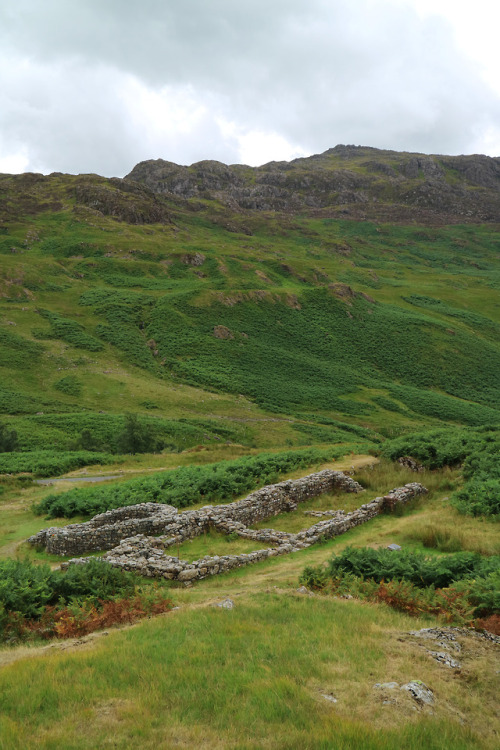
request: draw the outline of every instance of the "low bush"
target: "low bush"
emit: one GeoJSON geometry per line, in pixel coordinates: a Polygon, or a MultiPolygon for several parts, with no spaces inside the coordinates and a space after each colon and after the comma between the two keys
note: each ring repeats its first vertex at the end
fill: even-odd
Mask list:
{"type": "Polygon", "coordinates": [[[143,617],[156,615],[171,609],[173,602],[160,591],[155,591],[155,596],[147,595],[143,592],[132,597],[99,601],[96,605],[86,600],[81,604],[75,603],[67,607],[47,607],[39,620],[22,623],[21,637],[37,636],[43,638],[64,638],[79,637],[100,629],[122,624],[129,624],[143,617]]]}
{"type": "Polygon", "coordinates": [[[48,331],[37,329],[33,332],[34,338],[49,339],[59,339],[75,347],[94,352],[99,351],[103,349],[103,344],[97,339],[87,333],[81,324],[71,319],[65,318],[54,312],[40,309],[39,314],[50,323],[50,328],[48,331]]]}
{"type": "Polygon", "coordinates": [[[54,388],[67,395],[76,396],[80,396],[82,391],[82,384],[80,380],[73,375],[67,375],[54,383],[54,388]]]}
{"type": "Polygon", "coordinates": [[[71,566],[67,573],[57,570],[53,572],[47,564],[36,565],[30,562],[10,559],[0,560],[0,602],[6,611],[11,611],[30,618],[39,616],[46,605],[60,601],[67,602],[74,598],[89,598],[93,601],[121,594],[129,595],[134,592],[135,584],[133,575],[114,568],[97,558],[93,558],[84,566],[71,566]]]}
{"type": "Polygon", "coordinates": [[[468,480],[463,488],[452,495],[451,502],[461,513],[474,516],[498,517],[500,513],[500,466],[498,459],[500,452],[500,434],[497,427],[485,427],[477,429],[438,429],[406,436],[387,442],[381,450],[383,455],[393,460],[405,455],[410,455],[431,469],[462,464],[464,478],[468,480]]]}
{"type": "Polygon", "coordinates": [[[0,561],[0,605],[3,609],[4,613],[15,612],[24,617],[36,617],[40,615],[46,605],[55,599],[53,583],[54,576],[48,565],[34,565],[28,562],[7,559],[0,561]]]}
{"type": "Polygon", "coordinates": [[[0,454],[0,474],[14,474],[24,472],[29,472],[38,477],[52,477],[85,466],[99,464],[106,464],[116,462],[118,457],[105,453],[89,451],[80,451],[62,452],[47,450],[4,454],[0,454]]]}
{"type": "Polygon", "coordinates": [[[339,595],[349,595],[373,601],[383,602],[396,609],[415,615],[425,613],[435,615],[449,624],[481,626],[477,618],[490,618],[500,614],[500,556],[486,558],[470,553],[461,553],[445,556],[428,558],[424,554],[366,548],[358,549],[348,548],[339,555],[331,559],[327,567],[322,566],[305,568],[300,579],[303,585],[339,595]]]}
{"type": "Polygon", "coordinates": [[[166,611],[172,604],[158,588],[137,589],[137,579],[134,575],[115,568],[97,558],[91,558],[86,564],[70,566],[67,572],[51,570],[47,564],[36,565],[28,561],[8,560],[0,561],[0,640],[14,641],[34,636],[47,638],[78,636],[116,623],[131,622],[139,617],[166,611]]]}
{"type": "Polygon", "coordinates": [[[416,459],[428,469],[434,469],[446,466],[456,466],[461,464],[479,444],[483,443],[490,431],[482,431],[469,428],[440,428],[403,436],[386,442],[381,450],[382,455],[393,461],[403,456],[409,455],[416,459]]]}
{"type": "Polygon", "coordinates": [[[52,583],[54,595],[57,599],[67,602],[75,598],[80,599],[84,598],[95,604],[101,599],[107,599],[118,594],[122,596],[130,596],[134,593],[137,580],[134,575],[113,567],[98,558],[91,558],[85,565],[71,565],[66,572],[58,571],[53,572],[52,583]]]}
{"type": "Polygon", "coordinates": [[[465,487],[453,494],[452,503],[462,514],[474,516],[500,516],[500,479],[474,479],[466,483],[465,487]]]}
{"type": "Polygon", "coordinates": [[[308,449],[271,454],[267,453],[244,457],[231,461],[223,461],[203,466],[190,466],[137,478],[114,485],[77,489],[56,495],[49,494],[34,508],[38,514],[47,514],[47,518],[70,517],[77,515],[92,516],[110,509],[145,502],[167,503],[180,508],[198,503],[229,499],[254,489],[258,485],[266,484],[295,469],[312,466],[340,457],[351,450],[362,451],[365,446],[344,445],[326,449],[308,449]]]}
{"type": "Polygon", "coordinates": [[[403,551],[396,553],[388,549],[354,548],[347,547],[338,557],[333,557],[329,564],[328,573],[332,578],[339,573],[350,573],[365,578],[371,578],[378,582],[385,580],[406,580],[421,588],[432,586],[443,588],[462,578],[472,578],[484,576],[496,569],[500,570],[500,555],[484,558],[477,554],[464,552],[442,556],[429,557],[421,553],[403,551]]]}
{"type": "Polygon", "coordinates": [[[16,430],[11,430],[4,424],[0,422],[0,453],[7,452],[11,452],[16,450],[18,446],[18,438],[16,430]]]}

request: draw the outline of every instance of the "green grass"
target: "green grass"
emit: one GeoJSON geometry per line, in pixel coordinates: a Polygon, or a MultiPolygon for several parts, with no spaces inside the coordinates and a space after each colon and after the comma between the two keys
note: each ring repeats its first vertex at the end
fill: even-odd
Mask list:
{"type": "Polygon", "coordinates": [[[191,562],[206,556],[212,556],[237,555],[251,552],[262,548],[266,545],[261,542],[256,542],[238,537],[239,538],[231,538],[226,535],[217,532],[212,529],[210,531],[192,540],[170,548],[166,553],[184,560],[191,562]]]}
{"type": "MultiPolygon", "coordinates": [[[[182,612],[149,622],[100,642],[91,652],[33,659],[15,664],[16,679],[11,681],[12,667],[0,672],[4,748],[18,748],[35,736],[39,747],[91,748],[106,745],[112,732],[114,744],[129,746],[140,738],[142,747],[179,746],[258,748],[265,747],[300,748],[355,747],[366,748],[425,747],[445,749],[451,743],[457,748],[486,747],[478,735],[478,721],[464,727],[438,703],[434,715],[420,722],[411,711],[383,710],[374,697],[373,683],[391,678],[402,683],[416,675],[406,673],[405,646],[387,635],[393,630],[403,631],[418,624],[379,607],[375,627],[372,608],[323,599],[271,594],[239,598],[232,612],[210,607],[182,612]],[[335,694],[339,702],[334,707],[321,697],[322,692],[335,694]],[[79,731],[83,722],[87,731],[79,731]]],[[[454,687],[453,696],[458,709],[469,713],[483,698],[482,722],[492,712],[493,699],[482,693],[484,681],[454,687]]],[[[418,676],[439,694],[449,682],[438,664],[419,658],[418,676]]]]}
{"type": "MultiPolygon", "coordinates": [[[[426,228],[307,217],[248,216],[253,237],[226,230],[217,220],[218,207],[206,200],[200,214],[175,206],[176,229],[167,224],[133,225],[109,216],[89,216],[77,201],[91,189],[92,179],[64,177],[38,182],[30,199],[62,201],[59,212],[43,210],[7,223],[0,285],[0,311],[15,328],[0,324],[0,403],[6,412],[98,412],[105,402],[107,411],[117,415],[133,405],[138,413],[153,408],[159,416],[176,419],[197,412],[206,417],[224,400],[225,415],[241,419],[240,442],[254,441],[261,446],[315,443],[342,437],[342,432],[309,423],[300,416],[313,410],[326,418],[387,430],[396,413],[402,430],[446,422],[477,425],[498,421],[499,366],[496,255],[499,241],[494,227],[464,226],[426,228]],[[259,416],[278,412],[297,416],[295,427],[274,424],[272,436],[249,421],[248,402],[259,416]],[[359,296],[339,300],[328,284],[341,281],[375,298],[375,304],[359,296]],[[235,337],[224,341],[212,336],[215,325],[227,326],[235,337]],[[206,257],[198,270],[183,260],[196,251],[206,257]],[[48,381],[54,386],[43,404],[40,394],[48,381]],[[45,338],[34,342],[32,332],[45,338]],[[347,247],[348,256],[335,251],[347,247]],[[11,247],[24,250],[12,255],[11,247]]],[[[144,196],[125,196],[116,184],[94,178],[99,197],[106,184],[117,205],[144,201],[144,196]]],[[[27,188],[15,194],[21,208],[27,188]]]]}
{"type": "MultiPolygon", "coordinates": [[[[387,606],[301,597],[293,593],[304,565],[320,563],[348,545],[380,547],[396,540],[407,548],[420,548],[404,535],[431,516],[439,526],[445,513],[457,513],[445,502],[445,486],[453,486],[458,474],[445,469],[426,473],[425,479],[436,489],[401,516],[386,515],[322,545],[203,581],[190,589],[172,587],[172,595],[182,610],[101,639],[91,650],[26,659],[1,670],[3,741],[8,749],[22,746],[28,736],[36,736],[38,745],[89,748],[101,746],[113,727],[113,740],[126,748],[140,737],[143,746],[180,743],[210,747],[241,747],[241,736],[249,737],[246,747],[265,747],[271,736],[275,748],[329,747],[332,736],[343,746],[371,748],[404,746],[445,748],[448,741],[459,747],[494,748],[495,741],[484,718],[494,714],[496,697],[492,661],[470,664],[468,681],[458,680],[419,650],[399,641],[398,634],[434,624],[434,619],[415,620],[389,610],[387,606]],[[439,697],[433,716],[421,717],[409,708],[393,710],[379,704],[372,687],[375,682],[395,680],[402,684],[411,679],[422,679],[439,697]],[[208,606],[229,595],[237,605],[232,612],[208,606]],[[333,694],[340,701],[332,707],[319,693],[333,694]],[[456,720],[456,710],[468,720],[465,726],[456,720]],[[84,734],[79,728],[84,720],[89,728],[84,734]]],[[[208,534],[180,547],[181,557],[196,558],[205,554],[232,554],[249,550],[253,545],[244,540],[228,541],[216,534],[208,534]]],[[[386,461],[355,473],[375,495],[415,475],[386,461]]],[[[466,521],[478,538],[486,528],[483,522],[471,518],[466,521]]],[[[41,494],[41,487],[27,488],[28,498],[41,494]]],[[[344,499],[364,501],[365,495],[344,495],[344,499]]],[[[275,527],[276,517],[267,524],[275,527]]]]}

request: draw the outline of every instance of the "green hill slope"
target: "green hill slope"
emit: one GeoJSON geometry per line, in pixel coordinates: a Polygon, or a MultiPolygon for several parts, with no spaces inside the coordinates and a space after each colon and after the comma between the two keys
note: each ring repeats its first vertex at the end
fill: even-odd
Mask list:
{"type": "MultiPolygon", "coordinates": [[[[455,624],[498,629],[498,531],[500,388],[499,160],[485,157],[433,157],[340,146],[319,156],[254,169],[208,162],[182,167],[165,162],[143,162],[124,180],[88,175],[0,175],[0,562],[6,557],[4,569],[31,571],[13,587],[5,576],[0,606],[2,707],[0,735],[7,749],[27,746],[91,748],[107,745],[155,747],[335,747],[497,748],[494,642],[472,630],[446,631],[433,648],[449,648],[462,665],[452,669],[418,639],[415,629],[455,624]],[[367,491],[361,502],[418,479],[430,492],[400,513],[384,514],[331,540],[188,586],[136,577],[138,600],[74,600],[56,615],[51,605],[24,623],[11,593],[53,595],[39,583],[62,558],[24,543],[40,529],[132,502],[167,499],[188,509],[237,497],[251,487],[331,466],[352,473],[367,491]],[[457,583],[458,588],[441,596],[432,586],[416,594],[403,579],[373,584],[346,573],[335,596],[297,590],[300,580],[325,579],[324,568],[348,546],[368,548],[365,557],[391,543],[438,561],[482,559],[491,576],[457,583]],[[53,476],[91,465],[105,484],[74,486],[92,477],[66,477],[52,487],[33,483],[32,476],[53,476]],[[176,611],[117,631],[111,626],[154,612],[157,595],[169,595],[176,611]],[[82,633],[88,623],[104,632],[40,646],[39,635],[82,633]],[[404,686],[426,685],[434,697],[432,707],[415,702],[404,686]],[[396,460],[409,455],[424,465],[418,474],[396,460]],[[34,511],[51,513],[50,523],[34,511]],[[235,607],[221,606],[227,596],[235,607]]],[[[176,547],[177,557],[223,556],[248,547],[248,540],[211,532],[176,547]]],[[[294,533],[310,524],[302,508],[261,523],[294,533]]],[[[313,508],[331,511],[351,501],[325,494],[313,508]]]]}
{"type": "MultiPolygon", "coordinates": [[[[176,450],[218,438],[262,446],[337,440],[332,419],[359,424],[385,434],[440,422],[481,425],[500,421],[500,349],[498,333],[499,237],[496,224],[410,225],[322,216],[303,205],[293,213],[244,209],[237,203],[229,210],[226,190],[219,201],[211,191],[188,198],[174,193],[159,194],[131,180],[53,174],[0,177],[0,410],[19,431],[23,448],[73,448],[83,429],[92,431],[95,446],[113,450],[114,421],[127,410],[147,415],[166,445],[176,450]],[[271,414],[286,417],[269,441],[260,422],[271,414]]],[[[333,169],[343,154],[334,149],[323,157],[271,168],[288,179],[306,165],[311,194],[320,189],[325,163],[333,169]]],[[[394,198],[394,176],[385,178],[380,167],[378,202],[380,210],[394,198]]],[[[371,168],[355,149],[350,171],[368,173],[371,168]]],[[[491,197],[494,186],[476,186],[478,192],[491,197]]],[[[430,162],[422,161],[422,179],[429,179],[430,162]]],[[[392,151],[378,154],[391,167],[392,151]]],[[[451,174],[440,165],[441,182],[451,174]]],[[[207,181],[206,168],[197,179],[207,181]]]]}

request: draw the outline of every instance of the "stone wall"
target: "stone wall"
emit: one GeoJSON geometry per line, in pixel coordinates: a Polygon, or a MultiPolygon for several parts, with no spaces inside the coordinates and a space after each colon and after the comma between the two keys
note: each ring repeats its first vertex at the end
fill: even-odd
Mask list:
{"type": "Polygon", "coordinates": [[[88,551],[103,550],[109,549],[119,543],[123,538],[139,533],[155,535],[163,532],[166,526],[177,514],[177,509],[172,506],[153,503],[144,503],[112,510],[97,515],[88,522],[79,524],[70,524],[62,528],[54,527],[45,529],[30,537],[27,541],[34,546],[44,546],[49,553],[64,556],[78,554],[88,551]]]}
{"type": "MultiPolygon", "coordinates": [[[[233,508],[237,503],[216,508],[221,514],[212,514],[213,524],[220,530],[246,538],[264,541],[275,546],[239,555],[207,556],[191,563],[166,554],[164,550],[179,541],[179,537],[148,537],[141,535],[125,539],[114,549],[108,552],[103,558],[112,565],[148,577],[160,577],[187,583],[255,563],[268,558],[285,554],[309,547],[319,541],[339,535],[358,525],[368,521],[387,509],[392,509],[399,504],[403,504],[428,491],[420,483],[409,483],[403,487],[397,488],[386,495],[375,499],[352,512],[332,511],[329,517],[296,534],[276,531],[272,529],[253,530],[224,514],[223,508],[233,508]]],[[[86,557],[69,561],[74,564],[85,563],[86,557]]],[[[197,524],[193,510],[192,523],[197,524]]]]}
{"type": "Polygon", "coordinates": [[[47,552],[64,556],[81,554],[86,551],[105,550],[112,548],[123,539],[139,534],[154,536],[162,535],[171,537],[171,544],[181,542],[199,535],[211,525],[230,534],[233,522],[248,526],[282,512],[295,510],[299,503],[318,495],[337,489],[348,492],[360,492],[363,488],[349,476],[340,471],[324,470],[296,480],[288,480],[259,489],[242,499],[226,505],[206,506],[202,509],[180,513],[172,506],[153,503],[144,503],[108,511],[95,517],[87,523],[71,524],[62,528],[54,527],[45,529],[28,539],[29,544],[45,547],[47,552]]]}

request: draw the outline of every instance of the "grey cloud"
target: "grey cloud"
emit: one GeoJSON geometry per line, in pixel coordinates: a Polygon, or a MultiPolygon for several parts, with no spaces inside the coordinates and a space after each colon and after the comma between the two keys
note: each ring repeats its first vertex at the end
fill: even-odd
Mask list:
{"type": "Polygon", "coordinates": [[[7,68],[15,61],[19,67],[16,90],[6,97],[0,124],[4,144],[28,144],[31,161],[45,168],[124,174],[138,159],[161,157],[186,163],[201,158],[217,158],[231,163],[238,160],[238,140],[221,132],[220,117],[240,128],[274,132],[311,154],[342,142],[421,151],[455,153],[471,150],[480,130],[500,122],[500,101],[485,85],[472,65],[454,46],[450,29],[437,19],[421,20],[411,8],[385,0],[255,0],[244,2],[232,0],[143,0],[139,2],[116,0],[18,0],[15,6],[0,8],[0,43],[7,68]],[[158,127],[146,132],[139,116],[130,125],[131,113],[122,96],[127,80],[136,80],[154,92],[171,91],[180,96],[187,86],[206,114],[187,132],[162,131],[158,127]],[[30,63],[23,73],[22,60],[30,63]]]}

